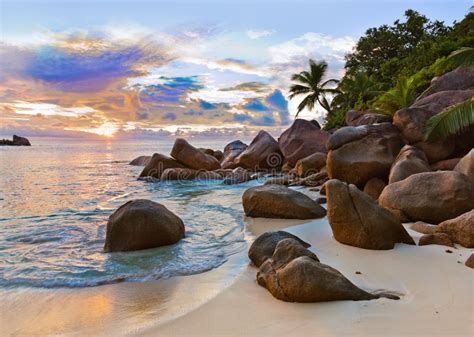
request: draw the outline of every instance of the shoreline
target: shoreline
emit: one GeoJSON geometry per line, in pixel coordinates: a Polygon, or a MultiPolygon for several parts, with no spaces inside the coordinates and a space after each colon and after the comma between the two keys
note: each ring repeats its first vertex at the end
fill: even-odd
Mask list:
{"type": "MultiPolygon", "coordinates": [[[[374,301],[342,301],[322,303],[289,303],[276,300],[266,289],[257,285],[255,278],[257,270],[247,258],[247,250],[234,255],[220,267],[203,273],[141,283],[129,282],[90,288],[32,291],[28,289],[1,291],[3,302],[1,313],[3,335],[30,335],[37,334],[72,335],[177,336],[259,336],[263,334],[277,336],[306,336],[309,330],[314,336],[363,336],[372,335],[401,336],[433,336],[434,331],[443,336],[469,336],[474,330],[472,319],[473,303],[471,270],[458,261],[463,261],[474,251],[457,245],[452,254],[444,252],[450,247],[436,246],[411,246],[398,243],[393,250],[374,251],[343,245],[334,240],[327,217],[311,221],[253,218],[245,218],[245,230],[256,236],[268,230],[285,230],[312,244],[311,250],[324,262],[339,270],[361,289],[373,291],[384,289],[401,294],[401,299],[397,301],[382,299],[374,301]]],[[[409,229],[409,224],[404,225],[417,242],[421,234],[409,229]]]]}

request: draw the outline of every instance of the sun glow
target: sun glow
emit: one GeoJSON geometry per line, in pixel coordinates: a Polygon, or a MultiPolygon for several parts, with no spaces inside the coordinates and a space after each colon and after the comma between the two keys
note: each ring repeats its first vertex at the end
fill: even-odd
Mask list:
{"type": "Polygon", "coordinates": [[[65,130],[68,130],[86,132],[91,133],[109,138],[113,137],[118,130],[120,129],[118,125],[116,123],[110,122],[104,122],[104,123],[97,127],[93,128],[65,128],[65,130]]]}

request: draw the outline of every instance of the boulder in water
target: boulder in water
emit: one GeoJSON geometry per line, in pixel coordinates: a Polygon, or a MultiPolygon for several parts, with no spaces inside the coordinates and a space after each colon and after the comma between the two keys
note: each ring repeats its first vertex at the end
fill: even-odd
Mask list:
{"type": "Polygon", "coordinates": [[[175,142],[171,152],[171,156],[177,160],[177,161],[186,166],[193,169],[200,170],[212,171],[221,168],[218,160],[213,156],[205,153],[194,147],[185,140],[178,137],[175,142]]]}

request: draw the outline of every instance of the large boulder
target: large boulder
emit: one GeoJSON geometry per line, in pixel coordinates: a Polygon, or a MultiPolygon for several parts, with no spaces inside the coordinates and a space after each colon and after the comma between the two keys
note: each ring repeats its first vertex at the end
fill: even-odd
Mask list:
{"type": "Polygon", "coordinates": [[[252,170],[279,170],[283,163],[283,158],[278,143],[268,132],[261,130],[253,140],[245,151],[242,152],[234,161],[237,166],[252,170]]]}
{"type": "Polygon", "coordinates": [[[289,129],[284,131],[279,138],[278,141],[281,151],[289,165],[293,167],[298,160],[306,157],[316,152],[327,152],[326,147],[326,142],[329,137],[329,133],[321,129],[318,123],[313,121],[313,122],[302,119],[296,119],[289,129]]]}
{"type": "Polygon", "coordinates": [[[178,137],[175,142],[173,147],[171,151],[171,156],[184,165],[190,168],[198,170],[205,170],[210,171],[215,170],[220,168],[220,164],[218,160],[213,156],[209,155],[198,149],[194,147],[185,140],[178,137]]]}
{"type": "Polygon", "coordinates": [[[443,233],[448,235],[454,241],[460,244],[465,247],[470,248],[474,248],[474,209],[471,210],[455,218],[444,221],[437,226],[436,231],[438,233],[443,233]]]}
{"type": "Polygon", "coordinates": [[[465,156],[460,160],[454,168],[454,170],[463,174],[467,176],[471,181],[474,185],[474,149],[470,149],[472,150],[465,156]]]}
{"type": "Polygon", "coordinates": [[[400,152],[392,165],[389,176],[389,184],[392,183],[403,180],[411,175],[418,173],[432,171],[424,152],[413,146],[405,145],[400,151],[400,152]]]}
{"type": "Polygon", "coordinates": [[[236,140],[226,145],[224,149],[223,156],[221,163],[222,168],[226,169],[229,168],[233,169],[235,166],[234,160],[237,157],[243,152],[247,149],[248,145],[244,143],[239,140],[236,140]]]}
{"type": "Polygon", "coordinates": [[[430,95],[417,100],[409,107],[422,109],[430,111],[434,114],[436,114],[440,112],[446,108],[455,104],[466,101],[474,96],[474,89],[469,89],[465,90],[447,90],[434,93],[430,95]]]}
{"type": "Polygon", "coordinates": [[[354,184],[362,188],[368,180],[375,177],[386,180],[390,171],[391,166],[404,144],[399,132],[396,127],[389,123],[383,123],[381,124],[367,125],[355,127],[344,127],[336,131],[329,139],[327,145],[329,151],[327,161],[327,171],[330,178],[337,179],[354,184]]]}
{"type": "Polygon", "coordinates": [[[212,156],[218,160],[220,162],[223,158],[223,152],[219,150],[215,150],[208,148],[197,148],[201,151],[208,155],[212,156]]]}
{"type": "Polygon", "coordinates": [[[461,158],[450,158],[452,159],[442,160],[432,164],[431,167],[432,171],[444,170],[448,170],[449,171],[454,170],[455,167],[459,162],[461,158]]]}
{"type": "Polygon", "coordinates": [[[129,162],[129,165],[136,166],[147,166],[151,159],[151,156],[140,156],[133,159],[133,160],[129,162]]]}
{"type": "Polygon", "coordinates": [[[326,166],[327,154],[321,152],[317,152],[312,154],[297,161],[295,167],[295,171],[296,175],[301,177],[305,177],[312,174],[317,173],[324,167],[326,166]]]}
{"type": "Polygon", "coordinates": [[[324,217],[326,213],[325,209],[316,202],[304,194],[281,185],[268,184],[270,185],[257,186],[247,189],[244,193],[242,198],[244,211],[247,216],[256,217],[294,219],[311,219],[324,217]]]}
{"type": "Polygon", "coordinates": [[[430,87],[417,98],[418,101],[428,96],[438,92],[449,90],[463,90],[470,89],[474,88],[474,67],[459,67],[454,70],[447,73],[441,76],[433,78],[430,87]]]}
{"type": "Polygon", "coordinates": [[[107,225],[105,244],[104,249],[106,252],[129,251],[146,249],[173,244],[177,242],[184,237],[185,229],[184,225],[181,219],[162,205],[152,201],[143,199],[137,199],[128,202],[119,207],[109,218],[107,225]]]}
{"type": "Polygon", "coordinates": [[[139,177],[147,177],[160,178],[164,170],[171,168],[185,168],[185,166],[173,159],[169,157],[165,156],[161,154],[155,153],[150,159],[142,171],[139,177]]]}
{"type": "Polygon", "coordinates": [[[392,249],[396,243],[414,244],[413,240],[397,218],[390,212],[377,204],[371,197],[359,190],[353,185],[342,182],[338,180],[330,180],[325,184],[326,188],[328,219],[332,229],[335,239],[342,243],[360,248],[380,250],[385,249],[392,249]]]}
{"type": "Polygon", "coordinates": [[[429,163],[431,164],[445,159],[450,157],[454,153],[456,146],[456,140],[453,138],[446,139],[434,142],[426,142],[422,141],[414,143],[413,145],[424,152],[429,163]]]}
{"type": "Polygon", "coordinates": [[[278,258],[275,256],[263,264],[257,274],[257,280],[258,284],[266,288],[275,298],[289,302],[316,302],[346,300],[370,300],[379,298],[380,296],[369,293],[359,288],[351,282],[338,271],[330,266],[321,263],[316,259],[309,256],[300,256],[293,259],[287,263],[279,263],[278,258]]]}
{"type": "Polygon", "coordinates": [[[375,113],[364,112],[364,111],[351,110],[346,113],[345,120],[346,126],[356,126],[374,124],[382,123],[387,122],[391,122],[392,118],[386,115],[379,114],[375,113]]]}
{"type": "Polygon", "coordinates": [[[252,244],[248,252],[248,256],[255,266],[258,267],[262,264],[268,259],[272,257],[276,247],[279,242],[286,239],[290,239],[295,240],[299,243],[305,248],[312,246],[309,243],[305,242],[296,236],[290,233],[283,231],[273,231],[271,232],[266,232],[260,235],[252,244]]]}
{"type": "Polygon", "coordinates": [[[459,172],[451,171],[438,171],[434,172],[427,172],[415,174],[401,181],[386,186],[378,200],[380,205],[397,213],[413,221],[424,221],[430,223],[438,223],[458,216],[474,208],[474,187],[469,178],[459,172]]]}
{"type": "Polygon", "coordinates": [[[381,193],[387,184],[382,180],[378,178],[371,178],[365,185],[363,191],[365,193],[375,200],[379,200],[378,199],[381,193]]]}

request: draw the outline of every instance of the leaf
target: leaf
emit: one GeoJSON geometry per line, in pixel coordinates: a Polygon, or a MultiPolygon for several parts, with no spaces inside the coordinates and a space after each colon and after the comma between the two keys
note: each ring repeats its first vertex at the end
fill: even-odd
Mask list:
{"type": "Polygon", "coordinates": [[[470,48],[466,47],[457,50],[453,52],[448,56],[447,61],[456,67],[461,66],[473,66],[474,64],[474,48],[470,48]]]}
{"type": "Polygon", "coordinates": [[[467,128],[474,125],[474,98],[471,99],[447,108],[438,114],[432,117],[428,120],[425,132],[425,141],[432,142],[442,140],[453,135],[458,134],[467,128]]]}

